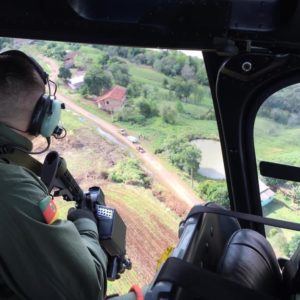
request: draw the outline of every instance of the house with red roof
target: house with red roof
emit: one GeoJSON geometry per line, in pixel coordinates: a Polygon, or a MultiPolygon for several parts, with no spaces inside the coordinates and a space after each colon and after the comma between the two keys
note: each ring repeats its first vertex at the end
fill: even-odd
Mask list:
{"type": "Polygon", "coordinates": [[[104,94],[103,95],[96,98],[95,101],[97,104],[98,108],[111,113],[114,112],[119,109],[123,106],[126,100],[126,88],[125,88],[121,86],[115,86],[104,94]]]}

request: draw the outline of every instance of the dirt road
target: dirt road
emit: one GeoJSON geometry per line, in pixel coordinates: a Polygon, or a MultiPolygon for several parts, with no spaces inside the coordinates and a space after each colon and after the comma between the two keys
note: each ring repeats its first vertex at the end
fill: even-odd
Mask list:
{"type": "MultiPolygon", "coordinates": [[[[121,143],[132,149],[137,157],[143,162],[146,168],[157,181],[162,185],[175,194],[177,198],[181,200],[190,207],[203,202],[194,193],[177,175],[167,170],[161,163],[158,158],[146,151],[145,153],[141,153],[136,150],[136,145],[132,144],[126,137],[122,136],[119,132],[119,128],[110,123],[105,121],[72,102],[69,98],[63,95],[58,92],[57,97],[65,103],[67,108],[85,117],[93,122],[103,130],[111,135],[121,143]]],[[[58,67],[57,63],[53,60],[49,58],[45,57],[41,57],[51,68],[52,71],[51,76],[51,80],[56,80],[58,73],[58,67]]]]}

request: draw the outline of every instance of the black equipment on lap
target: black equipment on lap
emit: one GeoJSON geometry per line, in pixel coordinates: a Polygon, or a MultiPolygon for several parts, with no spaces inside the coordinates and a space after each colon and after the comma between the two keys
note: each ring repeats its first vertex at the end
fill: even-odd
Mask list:
{"type": "Polygon", "coordinates": [[[107,207],[105,203],[105,197],[100,187],[93,187],[89,188],[88,192],[83,192],[67,168],[65,160],[59,156],[57,152],[51,151],[46,157],[41,170],[41,178],[47,187],[49,192],[50,193],[54,191],[54,197],[61,196],[67,201],[76,201],[76,208],[87,208],[91,210],[96,218],[98,227],[99,237],[99,241],[102,247],[105,251],[108,257],[108,263],[107,276],[109,280],[119,279],[121,274],[127,269],[131,269],[131,262],[126,256],[126,226],[116,209],[107,207]]]}

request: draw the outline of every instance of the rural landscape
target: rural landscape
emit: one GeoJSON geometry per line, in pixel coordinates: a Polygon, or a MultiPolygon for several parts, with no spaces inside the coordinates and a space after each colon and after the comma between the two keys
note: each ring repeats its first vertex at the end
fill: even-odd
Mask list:
{"type": "MultiPolygon", "coordinates": [[[[107,205],[117,209],[127,225],[127,252],[133,264],[133,269],[125,273],[120,280],[109,284],[109,293],[119,292],[124,293],[135,283],[142,286],[150,282],[155,273],[158,260],[166,248],[178,244],[178,225],[193,205],[212,201],[229,208],[229,201],[216,121],[204,64],[201,57],[190,56],[181,51],[171,50],[134,48],[1,38],[0,50],[19,49],[36,58],[58,85],[57,98],[66,104],[66,109],[63,113],[62,120],[68,134],[64,140],[53,139],[50,150],[56,150],[67,160],[68,168],[84,190],[95,185],[101,186],[105,194],[107,205]]],[[[258,111],[254,126],[254,140],[257,165],[261,160],[300,166],[300,86],[294,85],[270,96],[258,111]]],[[[298,184],[260,177],[261,196],[264,215],[273,218],[300,222],[300,188],[298,184]]],[[[300,240],[300,236],[291,231],[267,227],[267,236],[278,256],[290,256],[300,240]]],[[[71,204],[57,198],[61,218],[65,218],[71,204]]],[[[44,141],[39,138],[35,143],[36,150],[45,148],[44,141]]],[[[37,157],[43,162],[44,154],[37,157]]]]}

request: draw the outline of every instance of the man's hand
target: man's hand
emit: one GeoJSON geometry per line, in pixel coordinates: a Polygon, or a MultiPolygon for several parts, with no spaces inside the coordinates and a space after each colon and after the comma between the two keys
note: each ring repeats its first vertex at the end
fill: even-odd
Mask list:
{"type": "Polygon", "coordinates": [[[95,222],[96,225],[97,223],[96,219],[92,211],[87,208],[78,209],[74,208],[70,208],[68,212],[67,219],[73,222],[79,219],[83,218],[87,218],[95,222]]]}

